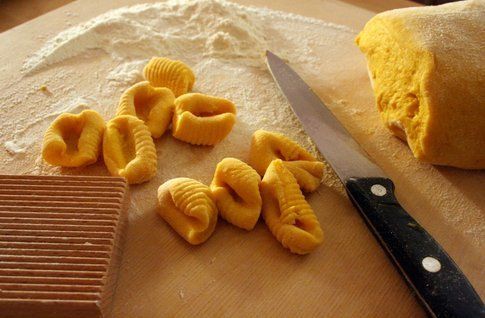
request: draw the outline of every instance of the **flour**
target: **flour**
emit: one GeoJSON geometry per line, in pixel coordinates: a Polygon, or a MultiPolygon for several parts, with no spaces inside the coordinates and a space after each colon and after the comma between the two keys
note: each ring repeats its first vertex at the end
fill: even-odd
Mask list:
{"type": "Polygon", "coordinates": [[[142,74],[143,67],[147,64],[149,60],[148,59],[144,60],[138,60],[121,64],[117,67],[110,71],[106,78],[110,86],[119,86],[124,87],[132,85],[140,81],[144,81],[142,74]]]}
{"type": "MultiPolygon", "coordinates": [[[[263,65],[262,53],[276,44],[276,40],[297,35],[296,39],[303,41],[309,37],[302,37],[302,25],[313,27],[313,33],[323,35],[340,31],[351,32],[348,28],[300,16],[264,9],[246,7],[224,1],[196,0],[171,0],[163,3],[145,4],[110,11],[87,22],[61,32],[24,63],[24,70],[28,75],[71,58],[82,58],[96,51],[101,51],[108,54],[114,59],[120,61],[139,59],[145,59],[153,55],[161,55],[185,60],[186,62],[196,61],[202,56],[207,58],[216,57],[227,60],[235,60],[240,64],[259,66],[263,65]]],[[[294,56],[301,60],[304,55],[294,56]]]]}

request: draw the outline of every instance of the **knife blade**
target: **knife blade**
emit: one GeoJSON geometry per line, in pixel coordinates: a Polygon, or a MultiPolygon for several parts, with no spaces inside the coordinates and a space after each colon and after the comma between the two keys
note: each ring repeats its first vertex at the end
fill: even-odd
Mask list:
{"type": "Polygon", "coordinates": [[[407,282],[414,290],[429,314],[436,317],[485,317],[484,304],[466,277],[452,259],[433,237],[409,215],[399,203],[394,194],[394,185],[381,168],[374,163],[333,114],[296,72],[272,52],[266,51],[268,67],[278,86],[288,100],[291,107],[307,133],[345,186],[349,198],[365,220],[368,226],[407,282]]]}

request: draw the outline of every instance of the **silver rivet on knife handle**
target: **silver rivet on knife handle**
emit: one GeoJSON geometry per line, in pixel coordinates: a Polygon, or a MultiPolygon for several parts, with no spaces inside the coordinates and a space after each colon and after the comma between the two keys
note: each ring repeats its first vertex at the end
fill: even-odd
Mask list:
{"type": "Polygon", "coordinates": [[[379,184],[375,184],[371,186],[371,192],[375,195],[380,197],[386,195],[387,191],[385,187],[379,184]]]}
{"type": "Polygon", "coordinates": [[[441,264],[436,258],[429,256],[427,257],[426,257],[422,260],[422,264],[425,270],[426,270],[429,272],[435,273],[441,270],[441,264]]]}

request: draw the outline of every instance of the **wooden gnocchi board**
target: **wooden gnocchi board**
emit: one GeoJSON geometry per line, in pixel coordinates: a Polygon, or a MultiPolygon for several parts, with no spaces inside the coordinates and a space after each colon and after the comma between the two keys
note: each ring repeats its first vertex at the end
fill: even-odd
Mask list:
{"type": "MultiPolygon", "coordinates": [[[[133,187],[131,198],[144,209],[131,209],[126,242],[112,317],[216,316],[233,317],[312,317],[320,316],[361,317],[419,317],[425,314],[413,294],[393,266],[343,192],[323,186],[308,199],[318,213],[318,204],[326,204],[325,210],[333,213],[318,214],[326,235],[325,245],[305,257],[293,255],[281,248],[261,221],[253,232],[244,232],[220,221],[213,237],[204,245],[197,247],[190,246],[174,234],[155,212],[155,196],[139,198],[140,187],[133,187]]],[[[337,108],[332,109],[362,145],[395,182],[399,199],[406,208],[445,248],[460,266],[483,298],[485,292],[483,244],[485,240],[485,171],[469,171],[423,164],[414,160],[407,146],[392,136],[379,124],[363,56],[354,47],[350,51],[355,66],[343,74],[336,74],[331,86],[319,77],[302,74],[323,100],[345,98],[346,102],[362,110],[362,117],[348,116],[337,108]]],[[[75,12],[69,22],[79,23],[113,8],[137,2],[134,0],[77,1],[15,28],[0,35],[0,51],[1,63],[0,92],[10,101],[14,99],[18,101],[14,106],[0,100],[2,121],[17,121],[28,116],[29,105],[22,104],[23,92],[18,83],[18,73],[25,58],[41,47],[45,37],[51,37],[66,27],[66,12],[75,12]]],[[[358,30],[375,13],[367,9],[379,5],[376,1],[366,2],[367,8],[353,6],[359,1],[307,0],[297,5],[292,0],[238,0],[243,4],[264,6],[346,25],[358,30]]],[[[0,173],[31,173],[34,162],[19,155],[16,160],[7,160],[10,156],[2,146],[0,159],[4,159],[0,173]]],[[[77,85],[85,85],[81,76],[95,70],[74,61],[70,68],[77,69],[76,78],[54,78],[49,85],[72,80],[77,85]]],[[[409,6],[409,1],[386,1],[387,6],[409,6]]],[[[28,80],[32,83],[43,83],[41,73],[28,80]]],[[[100,164],[99,169],[89,170],[90,174],[107,173],[100,164]]],[[[44,107],[48,101],[42,101],[34,107],[44,107]]],[[[62,170],[63,173],[84,173],[80,171],[62,170]]]]}

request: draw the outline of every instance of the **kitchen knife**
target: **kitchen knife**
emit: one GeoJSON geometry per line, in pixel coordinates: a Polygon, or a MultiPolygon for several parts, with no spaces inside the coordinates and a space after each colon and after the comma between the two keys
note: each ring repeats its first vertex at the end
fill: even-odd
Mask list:
{"type": "Polygon", "coordinates": [[[407,282],[416,292],[430,315],[437,317],[485,317],[484,304],[470,283],[452,259],[424,228],[419,225],[400,205],[394,194],[394,184],[378,166],[370,160],[368,156],[314,92],[287,64],[274,54],[268,51],[266,53],[268,67],[277,84],[288,100],[294,112],[300,120],[305,130],[345,186],[349,197],[407,282]]]}

